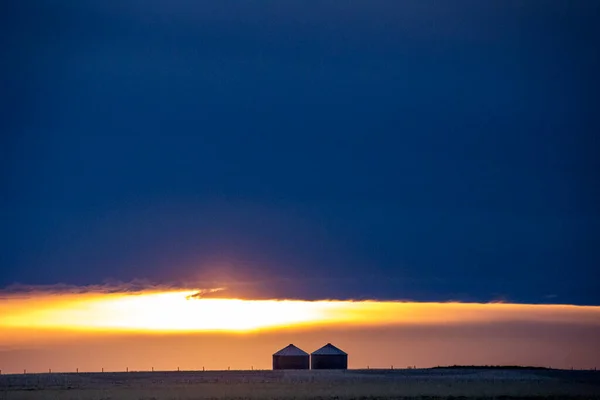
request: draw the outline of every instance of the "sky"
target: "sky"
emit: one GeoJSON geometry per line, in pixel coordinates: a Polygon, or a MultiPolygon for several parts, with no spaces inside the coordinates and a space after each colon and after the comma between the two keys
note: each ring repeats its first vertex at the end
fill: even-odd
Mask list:
{"type": "Polygon", "coordinates": [[[177,370],[271,369],[271,354],[292,343],[310,353],[330,341],[347,352],[349,368],[424,368],[442,365],[516,365],[586,369],[597,368],[600,357],[600,307],[589,306],[492,303],[355,301],[256,300],[204,297],[202,292],[161,288],[125,292],[97,288],[84,291],[54,291],[44,290],[3,293],[0,299],[0,369],[4,373],[67,372],[177,370]]]}
{"type": "MultiPolygon", "coordinates": [[[[290,299],[306,303],[315,300],[373,300],[379,302],[553,304],[600,307],[600,203],[598,146],[600,89],[596,76],[599,69],[600,6],[594,1],[355,1],[304,1],[25,0],[0,3],[0,91],[0,220],[0,326],[20,312],[8,299],[79,294],[107,292],[205,290],[204,296],[253,300],[290,299]]],[[[574,338],[571,324],[560,319],[557,336],[574,338]]],[[[598,330],[585,319],[586,333],[598,330]]]]}

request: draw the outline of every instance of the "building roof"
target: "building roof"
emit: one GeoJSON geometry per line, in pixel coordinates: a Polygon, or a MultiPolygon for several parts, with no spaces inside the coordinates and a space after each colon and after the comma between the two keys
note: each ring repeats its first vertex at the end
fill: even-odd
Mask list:
{"type": "Polygon", "coordinates": [[[297,347],[292,344],[289,344],[289,345],[273,354],[273,355],[280,356],[308,356],[310,355],[306,352],[297,347]]]}
{"type": "Polygon", "coordinates": [[[348,354],[334,346],[330,343],[327,343],[326,345],[315,351],[310,354],[314,355],[346,355],[348,354]]]}

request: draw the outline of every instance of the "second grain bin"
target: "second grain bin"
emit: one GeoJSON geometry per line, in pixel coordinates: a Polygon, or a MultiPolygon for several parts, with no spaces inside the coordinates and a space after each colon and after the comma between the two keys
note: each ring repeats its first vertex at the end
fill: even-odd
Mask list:
{"type": "Polygon", "coordinates": [[[311,369],[348,369],[348,354],[328,342],[326,345],[315,351],[311,355],[311,369]]]}

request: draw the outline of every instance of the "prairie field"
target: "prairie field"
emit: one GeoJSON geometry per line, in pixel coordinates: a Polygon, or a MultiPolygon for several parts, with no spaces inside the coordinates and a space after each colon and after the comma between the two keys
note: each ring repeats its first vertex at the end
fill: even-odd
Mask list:
{"type": "Polygon", "coordinates": [[[0,375],[0,400],[68,400],[72,399],[93,400],[121,399],[125,400],[260,399],[422,399],[464,399],[600,399],[600,372],[590,371],[538,370],[433,369],[407,370],[292,371],[191,371],[169,372],[71,373],[66,374],[56,373],[8,375],[0,375]]]}

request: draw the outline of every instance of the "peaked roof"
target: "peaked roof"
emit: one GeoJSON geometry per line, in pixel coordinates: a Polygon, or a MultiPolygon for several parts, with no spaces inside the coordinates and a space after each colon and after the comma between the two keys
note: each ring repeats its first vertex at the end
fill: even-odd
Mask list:
{"type": "Polygon", "coordinates": [[[289,344],[289,345],[273,354],[273,355],[282,356],[308,356],[310,355],[306,352],[297,347],[292,344],[289,344]]]}
{"type": "Polygon", "coordinates": [[[346,355],[348,354],[334,346],[330,343],[327,343],[326,345],[315,351],[310,354],[314,355],[346,355]]]}

